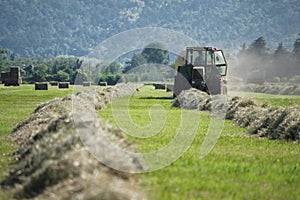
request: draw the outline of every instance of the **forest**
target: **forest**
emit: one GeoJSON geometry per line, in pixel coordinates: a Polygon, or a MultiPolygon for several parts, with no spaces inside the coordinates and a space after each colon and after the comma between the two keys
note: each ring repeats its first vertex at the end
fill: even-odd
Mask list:
{"type": "Polygon", "coordinates": [[[212,0],[164,0],[160,1],[146,0],[55,0],[48,1],[1,0],[0,15],[0,46],[6,50],[15,57],[41,58],[63,55],[83,56],[87,54],[104,40],[124,31],[144,27],[160,27],[180,32],[196,40],[203,46],[216,46],[229,52],[233,52],[242,44],[251,42],[260,36],[264,37],[270,49],[275,49],[280,41],[289,50],[291,50],[299,32],[300,16],[300,0],[268,0],[264,1],[258,0],[246,1],[226,0],[222,1],[212,0]]]}

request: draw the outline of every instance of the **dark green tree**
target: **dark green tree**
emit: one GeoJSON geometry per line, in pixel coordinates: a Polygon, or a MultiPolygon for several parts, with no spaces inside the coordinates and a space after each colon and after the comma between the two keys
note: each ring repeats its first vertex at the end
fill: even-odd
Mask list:
{"type": "Polygon", "coordinates": [[[55,79],[58,81],[66,82],[65,81],[67,82],[70,81],[70,75],[67,73],[61,70],[59,70],[55,76],[55,79]]]}
{"type": "Polygon", "coordinates": [[[35,66],[33,70],[33,74],[32,77],[33,81],[37,82],[46,81],[47,72],[48,68],[48,66],[44,64],[40,64],[36,66],[35,66]]]}
{"type": "Polygon", "coordinates": [[[153,42],[153,43],[148,44],[143,50],[141,54],[145,59],[146,59],[147,63],[168,64],[169,62],[169,53],[165,46],[161,43],[157,42],[153,42]]]}
{"type": "Polygon", "coordinates": [[[262,37],[260,37],[254,41],[250,46],[248,50],[250,53],[258,55],[263,56],[267,55],[268,51],[268,48],[266,46],[267,44],[264,38],[262,37]]]}
{"type": "Polygon", "coordinates": [[[3,71],[4,71],[8,70],[10,63],[10,61],[7,57],[7,50],[0,47],[0,72],[3,71]]]}
{"type": "MultiPolygon", "coordinates": [[[[299,79],[300,69],[300,33],[299,33],[298,37],[294,43],[293,48],[293,50],[292,59],[290,59],[292,62],[293,63],[289,66],[291,66],[289,70],[290,74],[290,77],[295,76],[299,75],[298,76],[299,79]]],[[[295,77],[294,77],[294,78],[298,79],[295,77]]]]}
{"type": "Polygon", "coordinates": [[[140,66],[146,63],[147,61],[143,55],[141,54],[134,54],[130,62],[128,62],[124,70],[124,74],[125,73],[136,67],[140,66]]]}
{"type": "Polygon", "coordinates": [[[115,85],[119,80],[122,76],[122,65],[120,63],[116,62],[113,62],[106,67],[105,67],[102,73],[103,73],[101,77],[100,78],[99,82],[103,81],[107,82],[108,85],[115,85]]]}
{"type": "Polygon", "coordinates": [[[284,47],[282,42],[280,42],[277,47],[275,51],[274,52],[274,56],[280,56],[288,54],[288,52],[285,47],[284,47]]]}
{"type": "Polygon", "coordinates": [[[33,73],[33,71],[34,67],[30,64],[27,66],[26,66],[24,70],[25,70],[25,75],[28,77],[32,77],[33,73]]]}
{"type": "Polygon", "coordinates": [[[120,63],[116,62],[113,62],[110,64],[104,69],[103,73],[107,75],[112,74],[120,74],[122,70],[121,71],[122,65],[120,63]]]}
{"type": "Polygon", "coordinates": [[[281,41],[278,45],[271,58],[272,64],[272,65],[270,68],[270,70],[272,70],[274,76],[282,78],[282,77],[286,77],[288,75],[287,71],[288,72],[291,66],[290,67],[289,53],[283,45],[283,44],[281,41]]]}

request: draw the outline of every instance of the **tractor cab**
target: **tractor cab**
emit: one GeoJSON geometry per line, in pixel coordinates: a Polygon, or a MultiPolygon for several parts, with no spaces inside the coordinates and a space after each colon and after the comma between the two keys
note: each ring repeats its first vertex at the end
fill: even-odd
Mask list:
{"type": "Polygon", "coordinates": [[[185,58],[176,58],[182,60],[182,62],[175,62],[180,64],[176,65],[176,71],[174,89],[174,95],[172,96],[177,96],[183,90],[188,89],[192,87],[208,93],[209,94],[226,94],[227,90],[225,84],[226,84],[227,64],[225,57],[222,50],[218,50],[214,48],[210,47],[186,47],[185,58]]]}

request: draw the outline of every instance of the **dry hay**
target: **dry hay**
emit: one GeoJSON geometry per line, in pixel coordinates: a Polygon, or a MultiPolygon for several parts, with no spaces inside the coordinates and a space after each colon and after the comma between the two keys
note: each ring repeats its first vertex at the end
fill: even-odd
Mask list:
{"type": "Polygon", "coordinates": [[[123,84],[125,83],[120,83],[122,84],[118,84],[113,87],[105,89],[103,90],[110,93],[111,93],[112,98],[118,98],[124,96],[130,95],[134,93],[139,88],[143,86],[143,84],[129,83],[123,84]]]}
{"type": "Polygon", "coordinates": [[[189,109],[189,110],[193,109],[202,110],[209,110],[210,100],[210,98],[208,94],[197,89],[193,88],[190,88],[192,89],[182,91],[174,100],[172,104],[173,107],[179,107],[185,109],[189,109]]]}
{"type": "Polygon", "coordinates": [[[300,123],[300,107],[295,107],[283,108],[267,106],[268,107],[254,106],[246,107],[241,109],[236,112],[234,120],[241,126],[248,128],[248,132],[252,135],[262,137],[266,137],[270,139],[283,139],[295,141],[299,141],[300,123]]]}
{"type": "Polygon", "coordinates": [[[172,106],[187,109],[207,110],[212,111],[215,113],[219,110],[220,112],[226,110],[225,119],[229,119],[234,121],[242,127],[246,127],[249,133],[254,136],[265,137],[272,139],[283,139],[295,141],[299,141],[300,137],[300,106],[284,108],[270,106],[266,104],[260,105],[251,99],[238,97],[234,97],[226,102],[217,100],[223,99],[219,96],[210,96],[203,92],[193,88],[181,92],[174,100],[172,106]]]}
{"type": "MultiPolygon", "coordinates": [[[[127,87],[126,84],[117,86],[117,89],[112,89],[104,91],[84,91],[80,92],[75,95],[68,95],[63,98],[57,98],[39,105],[31,116],[18,124],[10,135],[12,139],[18,146],[18,150],[15,154],[17,161],[10,171],[5,177],[1,184],[3,188],[12,191],[15,199],[22,199],[26,198],[33,199],[144,199],[144,195],[139,191],[137,178],[133,175],[128,173],[118,171],[107,167],[98,161],[94,156],[89,153],[76,132],[72,110],[72,99],[77,99],[80,103],[82,112],[90,112],[82,109],[87,106],[91,100],[96,102],[95,109],[103,109],[110,100],[112,91],[127,94],[121,90],[127,87]],[[90,98],[92,93],[95,98],[90,98]]],[[[109,139],[118,141],[118,145],[127,149],[134,148],[132,144],[128,143],[124,138],[119,129],[114,129],[110,124],[101,121],[101,127],[90,126],[86,131],[91,132],[100,128],[109,139]]],[[[102,149],[107,155],[121,164],[126,163],[128,168],[136,169],[142,167],[141,161],[134,159],[130,159],[114,152],[105,152],[107,149],[102,149]]],[[[97,146],[97,136],[95,131],[92,139],[97,146]]],[[[137,86],[132,85],[129,87],[136,89],[137,86]]]]}
{"type": "Polygon", "coordinates": [[[264,93],[271,94],[290,95],[300,95],[300,86],[298,85],[282,85],[282,86],[271,84],[262,84],[264,85],[256,84],[248,84],[244,85],[234,85],[236,86],[230,85],[229,88],[232,91],[242,91],[249,92],[264,93]]]}

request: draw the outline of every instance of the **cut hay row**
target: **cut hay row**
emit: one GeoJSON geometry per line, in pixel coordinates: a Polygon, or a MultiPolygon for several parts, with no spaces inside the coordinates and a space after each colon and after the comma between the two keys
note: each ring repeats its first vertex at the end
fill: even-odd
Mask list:
{"type": "Polygon", "coordinates": [[[283,86],[267,84],[263,85],[255,84],[248,84],[244,85],[230,85],[228,90],[235,91],[255,92],[258,93],[275,94],[284,95],[300,95],[300,86],[298,85],[289,85],[283,86]]]}
{"type": "Polygon", "coordinates": [[[295,141],[299,141],[300,137],[300,106],[297,106],[285,108],[257,104],[254,100],[240,97],[234,97],[227,101],[226,102],[218,101],[218,95],[212,98],[205,93],[196,89],[182,91],[179,96],[174,99],[172,106],[187,109],[207,110],[208,111],[215,110],[213,111],[226,109],[225,119],[229,119],[234,121],[242,127],[246,127],[249,133],[254,136],[265,137],[272,139],[283,139],[295,141]]]}
{"type": "Polygon", "coordinates": [[[119,153],[113,152],[101,147],[103,135],[99,135],[99,131],[105,135],[109,140],[117,142],[119,146],[132,150],[134,147],[124,138],[119,129],[115,129],[108,123],[91,118],[81,118],[87,113],[92,112],[93,109],[104,109],[107,103],[111,102],[111,95],[115,93],[114,97],[119,97],[135,90],[140,85],[124,84],[104,90],[90,90],[79,92],[75,95],[68,95],[63,98],[57,98],[39,105],[35,110],[33,114],[16,126],[10,136],[18,147],[16,154],[17,162],[3,180],[1,186],[14,194],[14,199],[127,199],[144,199],[144,196],[137,186],[137,180],[134,175],[109,168],[100,162],[87,150],[78,134],[78,129],[85,132],[89,136],[93,146],[106,155],[109,162],[116,162],[121,166],[126,166],[127,170],[132,171],[142,167],[142,162],[135,158],[126,157],[119,153]],[[74,99],[78,102],[77,106],[79,111],[78,116],[74,115],[74,106],[72,103],[74,99]],[[76,116],[77,129],[74,128],[74,122],[76,116]]]}

